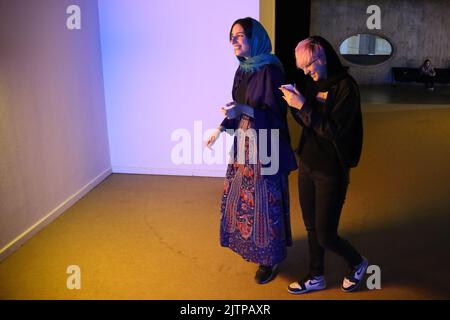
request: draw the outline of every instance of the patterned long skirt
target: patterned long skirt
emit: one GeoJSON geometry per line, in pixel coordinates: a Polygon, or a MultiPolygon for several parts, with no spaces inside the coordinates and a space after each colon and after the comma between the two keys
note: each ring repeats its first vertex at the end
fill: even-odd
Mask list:
{"type": "MultiPolygon", "coordinates": [[[[290,221],[288,175],[279,173],[274,175],[261,175],[261,164],[237,163],[236,157],[234,163],[228,165],[221,204],[221,216],[220,241],[222,246],[228,247],[240,255],[246,260],[262,265],[270,266],[278,263],[285,259],[287,252],[286,247],[292,245],[290,221]]],[[[248,127],[249,123],[241,120],[241,127],[248,127]]],[[[249,147],[248,140],[245,140],[246,153],[249,147]]]]}

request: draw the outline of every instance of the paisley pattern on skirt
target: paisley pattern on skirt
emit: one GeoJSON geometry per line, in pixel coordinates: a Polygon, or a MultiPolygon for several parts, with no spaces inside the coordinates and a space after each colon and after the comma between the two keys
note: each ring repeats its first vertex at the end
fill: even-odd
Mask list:
{"type": "MultiPolygon", "coordinates": [[[[264,265],[274,265],[285,259],[287,251],[286,247],[292,244],[290,223],[288,178],[286,174],[266,175],[261,175],[261,164],[249,161],[249,150],[256,148],[247,137],[239,147],[245,148],[245,163],[237,163],[237,154],[234,155],[234,162],[228,165],[224,186],[224,190],[221,205],[221,220],[220,237],[221,245],[229,248],[242,256],[245,260],[264,265]]],[[[251,128],[251,119],[243,115],[239,127],[244,130],[251,128]]]]}

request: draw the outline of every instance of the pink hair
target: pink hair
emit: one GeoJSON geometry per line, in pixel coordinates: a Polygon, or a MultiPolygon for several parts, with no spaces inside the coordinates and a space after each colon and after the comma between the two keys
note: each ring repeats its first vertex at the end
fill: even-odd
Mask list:
{"type": "Polygon", "coordinates": [[[321,45],[318,42],[311,38],[307,38],[298,43],[297,47],[295,49],[296,64],[298,68],[303,67],[318,57],[322,62],[325,62],[326,58],[325,52],[321,45]]]}

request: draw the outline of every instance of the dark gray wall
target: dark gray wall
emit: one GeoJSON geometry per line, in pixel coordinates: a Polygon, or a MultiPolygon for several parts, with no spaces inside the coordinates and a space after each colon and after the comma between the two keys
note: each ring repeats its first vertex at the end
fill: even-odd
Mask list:
{"type": "Polygon", "coordinates": [[[375,1],[347,0],[313,0],[311,6],[311,35],[321,35],[330,41],[337,51],[342,41],[348,37],[357,33],[368,32],[381,35],[391,41],[394,46],[394,56],[388,61],[378,66],[361,67],[342,61],[350,67],[350,73],[362,84],[372,84],[391,83],[391,67],[415,67],[421,64],[426,58],[430,58],[436,68],[450,68],[450,1],[442,0],[379,0],[375,1]],[[367,6],[377,4],[381,10],[381,30],[367,30],[366,21],[369,16],[366,12],[367,6]]]}

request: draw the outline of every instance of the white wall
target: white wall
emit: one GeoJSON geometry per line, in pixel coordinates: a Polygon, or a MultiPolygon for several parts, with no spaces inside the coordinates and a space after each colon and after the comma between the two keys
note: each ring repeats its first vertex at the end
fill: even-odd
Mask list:
{"type": "Polygon", "coordinates": [[[23,0],[0,0],[0,259],[6,256],[105,178],[111,171],[107,138],[106,119],[104,103],[100,44],[98,26],[98,9],[96,0],[41,0],[37,1],[23,0]],[[66,8],[73,3],[81,7],[82,30],[67,30],[66,25],[66,8]]]}
{"type": "Polygon", "coordinates": [[[220,106],[230,101],[233,76],[238,64],[228,40],[228,35],[232,22],[239,18],[249,16],[259,18],[259,0],[228,0],[224,1],[196,0],[185,1],[175,0],[99,0],[100,23],[106,103],[111,157],[113,172],[132,173],[221,176],[225,175],[226,147],[222,148],[224,154],[221,160],[222,164],[208,165],[202,160],[194,164],[194,148],[202,152],[201,140],[191,141],[192,163],[177,165],[172,162],[171,151],[178,141],[171,141],[171,135],[176,129],[185,128],[194,139],[194,121],[201,121],[203,132],[209,128],[214,128],[224,119],[219,110],[220,106]]]}

